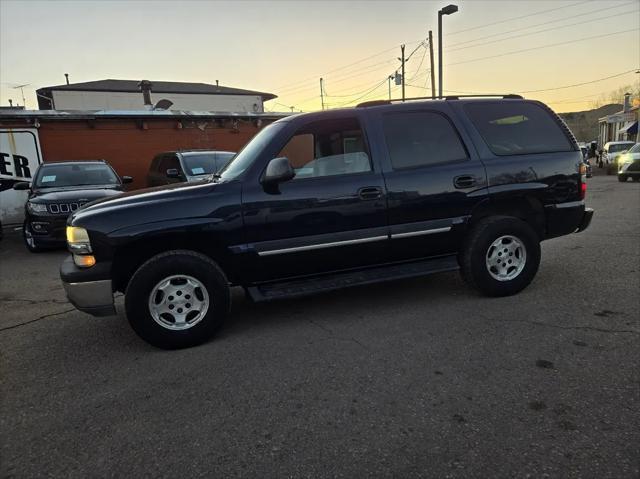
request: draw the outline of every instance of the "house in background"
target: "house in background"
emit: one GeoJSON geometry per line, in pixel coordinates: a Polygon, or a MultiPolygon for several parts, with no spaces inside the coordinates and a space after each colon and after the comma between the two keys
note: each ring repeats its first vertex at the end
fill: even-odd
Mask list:
{"type": "Polygon", "coordinates": [[[640,136],[638,130],[638,120],[639,106],[632,106],[631,98],[631,94],[627,93],[624,97],[623,110],[603,117],[598,119],[599,127],[599,145],[603,145],[608,142],[613,141],[640,141],[640,136]]]}
{"type": "Polygon", "coordinates": [[[278,97],[274,94],[236,88],[220,86],[216,84],[137,80],[126,80],[108,79],[88,82],[67,84],[40,88],[36,92],[40,110],[148,110],[160,100],[169,100],[171,110],[228,112],[241,113],[264,113],[264,102],[278,97]],[[149,95],[144,95],[146,89],[149,95]]]}

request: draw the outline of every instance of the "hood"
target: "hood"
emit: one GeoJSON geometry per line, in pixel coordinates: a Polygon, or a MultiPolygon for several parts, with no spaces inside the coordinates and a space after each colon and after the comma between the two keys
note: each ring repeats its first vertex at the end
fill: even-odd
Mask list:
{"type": "MultiPolygon", "coordinates": [[[[75,211],[68,219],[68,224],[92,227],[104,231],[111,231],[133,224],[140,224],[164,220],[168,218],[184,218],[208,215],[211,210],[207,211],[209,200],[214,197],[223,196],[228,192],[227,183],[223,182],[216,183],[204,181],[192,183],[179,183],[143,189],[120,194],[114,197],[100,199],[87,204],[75,211]]],[[[233,201],[238,202],[236,197],[233,201]]]]}
{"type": "Polygon", "coordinates": [[[95,211],[102,208],[113,207],[123,207],[129,205],[166,200],[182,196],[201,191],[202,187],[210,187],[216,184],[206,181],[200,181],[196,182],[184,182],[140,189],[120,194],[116,197],[106,197],[93,202],[85,207],[85,209],[91,209],[95,211]]]}
{"type": "Polygon", "coordinates": [[[111,197],[121,194],[120,185],[107,185],[96,187],[89,187],[85,186],[79,187],[49,188],[38,189],[33,192],[30,197],[30,201],[38,203],[57,202],[90,202],[100,198],[111,197]]]}

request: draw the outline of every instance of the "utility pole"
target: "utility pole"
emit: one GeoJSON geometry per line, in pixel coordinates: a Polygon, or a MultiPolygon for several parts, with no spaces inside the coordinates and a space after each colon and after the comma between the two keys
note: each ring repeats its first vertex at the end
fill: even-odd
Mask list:
{"type": "Polygon", "coordinates": [[[389,100],[391,100],[391,80],[394,79],[394,75],[389,75],[388,78],[388,92],[389,100]]]}
{"type": "Polygon", "coordinates": [[[323,78],[320,78],[320,92],[321,100],[322,110],[324,110],[324,101],[323,84],[323,78]]]}
{"type": "Polygon", "coordinates": [[[402,100],[404,103],[405,99],[405,46],[403,43],[401,46],[401,50],[402,78],[402,100]]]}
{"type": "Polygon", "coordinates": [[[432,95],[432,99],[435,99],[436,94],[435,85],[435,79],[434,62],[433,43],[433,39],[432,32],[430,29],[429,34],[429,40],[430,62],[431,85],[432,95]]]}

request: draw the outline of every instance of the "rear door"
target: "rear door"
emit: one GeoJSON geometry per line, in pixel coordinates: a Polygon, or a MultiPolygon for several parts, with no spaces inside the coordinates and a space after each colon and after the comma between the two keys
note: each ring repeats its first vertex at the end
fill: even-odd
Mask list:
{"type": "Polygon", "coordinates": [[[388,193],[388,214],[391,238],[390,251],[392,260],[404,260],[446,254],[456,252],[462,239],[466,223],[474,207],[487,197],[485,170],[465,132],[455,125],[447,105],[435,103],[427,105],[423,103],[378,108],[375,115],[378,141],[383,155],[383,173],[388,193]]]}

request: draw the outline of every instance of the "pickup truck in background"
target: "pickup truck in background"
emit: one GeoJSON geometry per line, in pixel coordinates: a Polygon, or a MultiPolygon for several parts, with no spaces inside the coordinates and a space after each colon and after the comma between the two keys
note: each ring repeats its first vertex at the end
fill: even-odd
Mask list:
{"type": "Polygon", "coordinates": [[[75,211],[68,220],[67,238],[71,256],[61,265],[61,277],[70,301],[80,310],[96,315],[115,315],[113,292],[124,292],[126,315],[133,329],[148,342],[163,349],[193,346],[212,338],[230,310],[230,286],[243,286],[255,302],[287,298],[340,288],[459,269],[466,281],[484,295],[503,296],[517,293],[530,284],[539,268],[540,241],[585,230],[594,212],[585,207],[585,163],[575,139],[561,119],[542,103],[508,95],[494,98],[450,98],[430,101],[368,102],[357,107],[290,116],[263,128],[222,171],[205,182],[168,185],[97,201],[75,211]]]}

